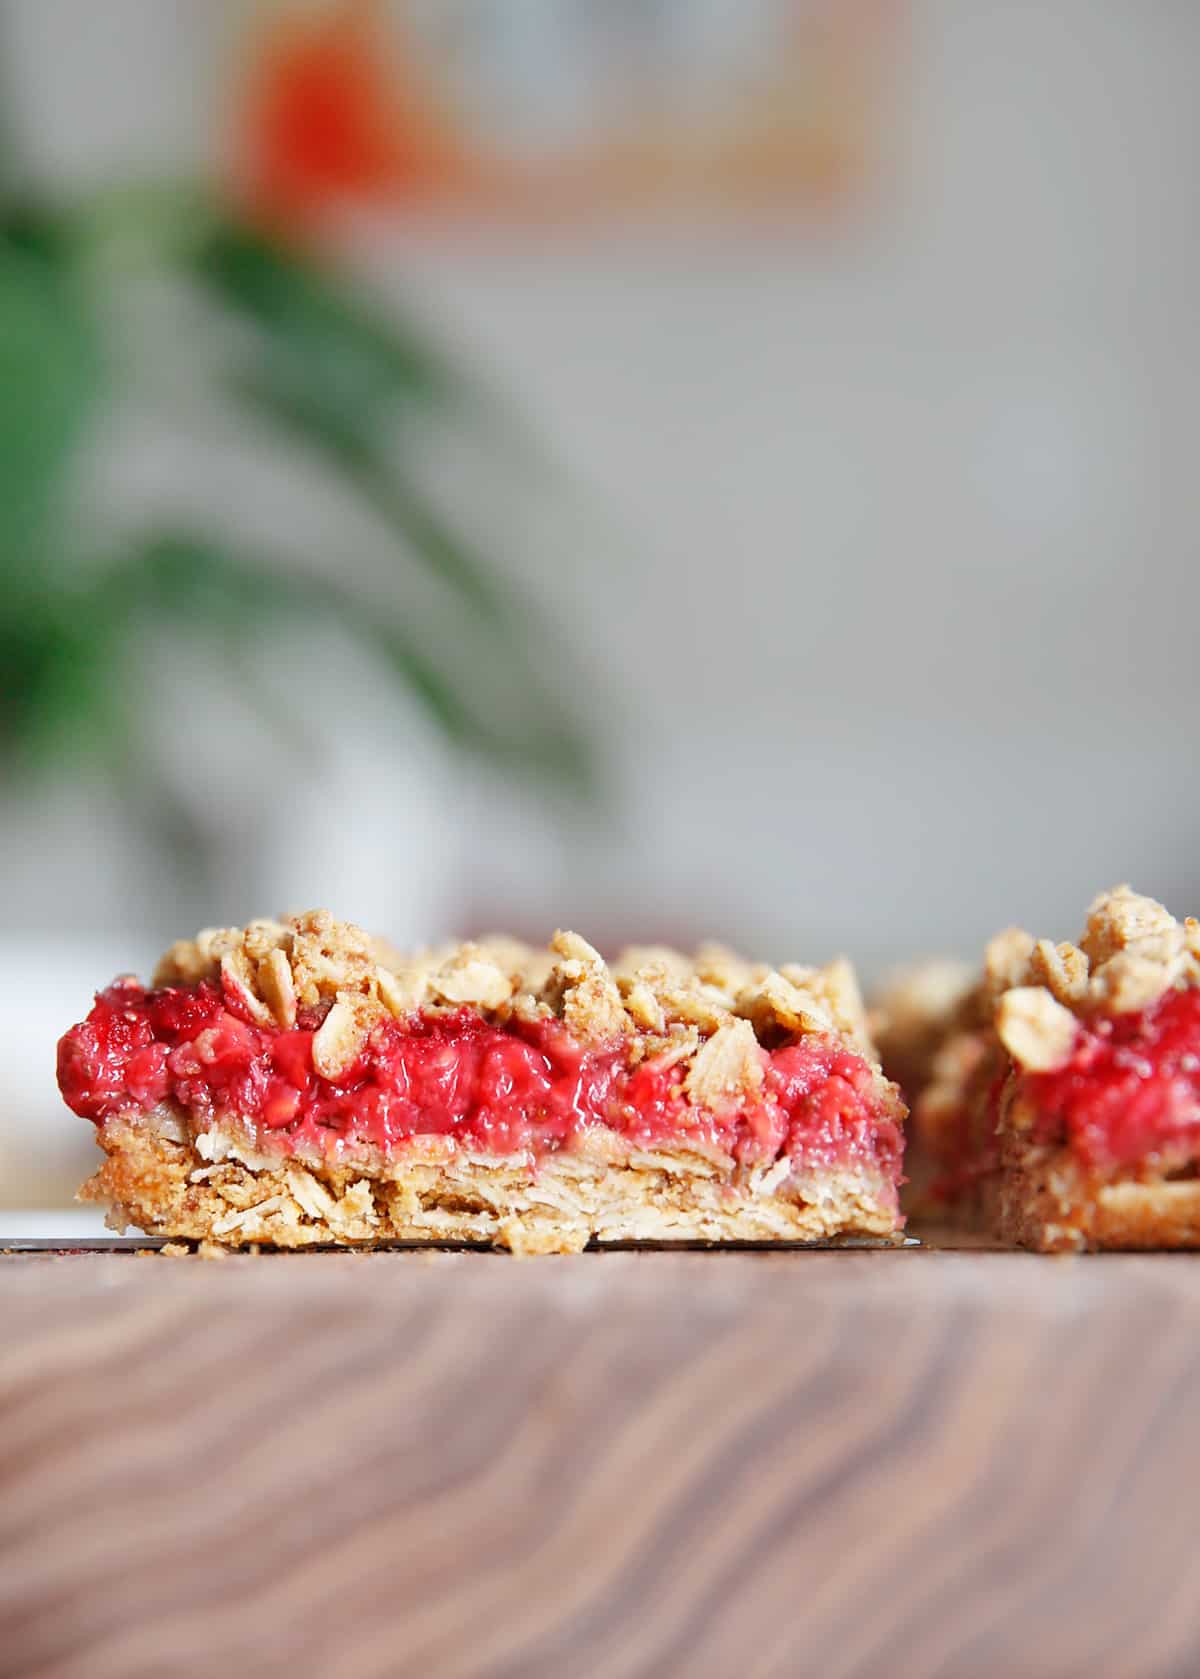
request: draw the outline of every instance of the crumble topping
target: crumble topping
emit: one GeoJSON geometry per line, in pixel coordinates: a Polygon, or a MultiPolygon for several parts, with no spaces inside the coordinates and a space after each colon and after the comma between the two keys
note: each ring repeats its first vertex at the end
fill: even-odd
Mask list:
{"type": "Polygon", "coordinates": [[[318,1074],[333,1083],[352,1067],[365,1045],[379,1010],[371,1006],[370,999],[350,994],[338,996],[313,1038],[312,1049],[313,1065],[318,1074]]]}
{"type": "Polygon", "coordinates": [[[983,986],[986,996],[996,1001],[1004,991],[1023,983],[1028,973],[1028,967],[1035,945],[1032,935],[1017,927],[1009,927],[991,939],[985,949],[983,986]]]}
{"type": "Polygon", "coordinates": [[[1151,898],[1135,894],[1128,885],[1121,885],[1097,897],[1089,907],[1087,926],[1081,942],[1082,952],[1094,967],[1099,967],[1120,953],[1133,950],[1164,962],[1171,960],[1182,948],[1182,933],[1176,920],[1164,906],[1151,898]]]}
{"type": "Polygon", "coordinates": [[[1082,950],[1067,942],[1057,945],[1046,939],[1040,939],[1035,944],[1028,960],[1025,972],[1025,981],[1044,988],[1065,1007],[1073,1008],[1083,1005],[1088,998],[1090,978],[1088,958],[1082,950]]]}
{"type": "Polygon", "coordinates": [[[497,1009],[512,996],[512,982],[497,961],[478,945],[467,943],[445,961],[429,979],[429,986],[437,1000],[458,1005],[471,1004],[484,1008],[497,1009]]]}
{"type": "Polygon", "coordinates": [[[759,1089],[763,1078],[762,1049],[786,1038],[820,1033],[842,1037],[879,1071],[854,970],[843,957],[821,967],[758,965],[717,944],[704,945],[693,959],[666,947],[630,947],[610,964],[577,933],[559,930],[543,950],[500,935],[404,955],[356,926],[319,909],[277,920],[257,919],[241,929],[210,929],[172,946],[154,971],[154,986],[219,980],[237,996],[248,1017],[261,1027],[294,1027],[299,1009],[326,1009],[313,1043],[314,1066],[330,1080],[354,1063],[379,1018],[472,1007],[491,1020],[558,1018],[586,1045],[620,1036],[636,1036],[638,1057],[692,1062],[685,1082],[694,1099],[707,1104],[759,1089]]]}
{"type": "Polygon", "coordinates": [[[1063,1063],[1070,1051],[1076,1022],[1100,1015],[1114,1017],[1147,1009],[1170,990],[1200,984],[1200,925],[1192,917],[1180,924],[1161,903],[1121,885],[1099,895],[1089,907],[1086,929],[1078,945],[1036,939],[1018,929],[1010,929],[991,942],[986,955],[984,988],[993,1005],[998,1033],[1013,1058],[1029,1070],[1047,1071],[1063,1063]]]}
{"type": "Polygon", "coordinates": [[[763,1081],[762,1059],[753,1026],[748,1020],[736,1020],[720,1026],[694,1057],[684,1086],[695,1103],[713,1109],[745,1092],[758,1089],[763,1081]]]}
{"type": "Polygon", "coordinates": [[[581,1042],[599,1042],[629,1030],[629,1022],[617,985],[601,955],[576,933],[556,931],[551,941],[551,949],[558,958],[537,1000],[551,1007],[581,1042]]]}
{"type": "Polygon", "coordinates": [[[1008,928],[987,945],[982,977],[956,1021],[946,1020],[946,1030],[972,1030],[991,1022],[1010,1057],[1027,1071],[1052,1071],[1067,1061],[1080,1023],[1138,1013],[1158,1003],[1169,991],[1200,986],[1200,922],[1190,917],[1180,923],[1162,904],[1122,884],[1098,895],[1089,907],[1085,931],[1078,945],[1036,938],[1020,928],[1008,928]]]}
{"type": "Polygon", "coordinates": [[[917,1091],[928,1082],[934,1057],[951,1032],[966,1024],[975,1009],[978,989],[977,974],[970,964],[952,956],[926,957],[892,972],[875,995],[868,1017],[872,1036],[888,1074],[906,1091],[917,1091]]]}
{"type": "Polygon", "coordinates": [[[1041,986],[1021,986],[1010,989],[1000,999],[996,1016],[996,1031],[1007,1052],[1028,1071],[1048,1071],[1064,1063],[1070,1054],[1076,1038],[1077,1022],[1075,1015],[1041,986]]]}

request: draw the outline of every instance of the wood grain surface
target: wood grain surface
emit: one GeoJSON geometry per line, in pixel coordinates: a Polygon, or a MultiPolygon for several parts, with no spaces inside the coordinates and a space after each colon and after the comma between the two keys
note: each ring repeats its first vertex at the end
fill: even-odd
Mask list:
{"type": "Polygon", "coordinates": [[[268,1255],[207,1261],[131,1255],[7,1256],[0,1266],[0,1674],[45,1679],[157,1679],[177,1675],[321,1675],[323,1679],[528,1679],[656,1675],[764,1679],[794,1675],[1178,1677],[1200,1674],[1200,1565],[1197,1431],[1200,1426],[1200,1269],[1187,1257],[1044,1259],[1024,1255],[895,1252],[786,1254],[606,1254],[527,1262],[465,1254],[268,1255]]]}

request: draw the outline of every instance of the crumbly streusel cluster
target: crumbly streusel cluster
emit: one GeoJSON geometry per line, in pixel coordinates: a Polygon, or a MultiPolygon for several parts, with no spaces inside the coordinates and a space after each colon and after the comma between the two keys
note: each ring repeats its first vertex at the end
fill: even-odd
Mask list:
{"type": "Polygon", "coordinates": [[[361,929],[319,910],[277,920],[255,920],[243,929],[211,929],[171,947],[154,972],[155,985],[191,983],[219,977],[235,992],[250,1018],[263,1026],[293,1026],[299,1008],[330,1005],[313,1040],[313,1061],[319,1073],[333,1080],[356,1060],[374,1024],[384,1015],[404,1019],[414,1012],[472,1007],[490,1018],[559,1018],[582,1043],[629,1035],[632,1055],[688,1062],[685,1089],[701,1105],[755,1090],[763,1078],[762,1046],[813,1033],[836,1035],[877,1066],[854,970],[840,957],[822,968],[754,964],[717,945],[704,946],[692,959],[665,947],[630,947],[611,965],[579,935],[559,930],[543,950],[500,936],[405,956],[361,929]]]}
{"type": "MultiPolygon", "coordinates": [[[[1169,990],[1200,984],[1200,923],[1193,917],[1180,922],[1161,904],[1122,885],[1100,894],[1089,907],[1086,929],[1078,945],[1036,938],[1019,927],[998,934],[987,946],[982,977],[971,992],[947,991],[940,1047],[932,1059],[922,1107],[936,1106],[939,1093],[962,1084],[964,1068],[978,1058],[971,1041],[992,1027],[1011,1058],[1029,1071],[1048,1071],[1063,1064],[1071,1053],[1081,1021],[1139,1011],[1152,1005],[1169,990]]],[[[929,1031],[928,1009],[919,1024],[929,1031]]]]}
{"type": "Polygon", "coordinates": [[[1079,945],[1035,939],[1019,929],[1009,929],[991,942],[985,956],[984,996],[993,1009],[996,1031],[1014,1061],[1031,1070],[1050,1070],[1068,1057],[1081,1019],[1141,1011],[1158,1001],[1168,990],[1200,983],[1200,923],[1192,917],[1180,922],[1161,904],[1122,885],[1099,895],[1090,906],[1086,928],[1079,945]]]}

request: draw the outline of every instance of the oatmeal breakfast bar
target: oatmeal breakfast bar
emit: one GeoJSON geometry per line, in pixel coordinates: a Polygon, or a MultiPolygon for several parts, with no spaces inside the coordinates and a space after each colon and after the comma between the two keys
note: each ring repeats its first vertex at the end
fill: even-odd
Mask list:
{"type": "Polygon", "coordinates": [[[927,1067],[927,1081],[914,1100],[914,1137],[937,1162],[941,1196],[960,1215],[1006,1241],[1042,1250],[1200,1248],[1200,923],[1191,918],[1180,923],[1160,904],[1121,885],[1093,901],[1080,945],[1058,944],[1009,928],[988,945],[983,973],[969,998],[951,1000],[943,1041],[927,1067]]]}
{"type": "MultiPolygon", "coordinates": [[[[949,1038],[974,1022],[976,1007],[976,975],[972,965],[959,959],[937,956],[914,961],[887,976],[872,997],[868,1015],[869,1034],[879,1053],[884,1074],[898,1086],[906,1103],[930,1084],[935,1061],[949,1038]]],[[[938,1181],[938,1166],[913,1125],[907,1126],[902,1202],[909,1217],[945,1225],[946,1209],[933,1190],[938,1181]]]]}
{"type": "Polygon", "coordinates": [[[59,1087],[72,1110],[91,1121],[107,1158],[80,1194],[111,1205],[110,1224],[164,1236],[288,1247],[402,1241],[486,1243],[526,1252],[576,1251],[593,1241],[815,1241],[843,1235],[894,1237],[902,1227],[897,1198],[905,1107],[878,1065],[850,964],[773,970],[709,946],[690,959],[663,948],[632,949],[610,966],[578,935],[559,931],[544,951],[498,937],[406,958],[355,926],[321,911],[202,934],[169,950],[149,986],[119,978],[59,1043],[59,1087]]]}

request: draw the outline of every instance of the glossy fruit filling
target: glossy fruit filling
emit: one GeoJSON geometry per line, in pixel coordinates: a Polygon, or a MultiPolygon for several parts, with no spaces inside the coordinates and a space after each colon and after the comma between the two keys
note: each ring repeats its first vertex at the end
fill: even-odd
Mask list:
{"type": "Polygon", "coordinates": [[[1036,1113],[1034,1133],[1039,1142],[1067,1143],[1084,1163],[1100,1168],[1120,1167],[1158,1156],[1173,1159],[1200,1153],[1200,990],[1169,991],[1159,1002],[1144,1011],[1082,1023],[1070,1062],[1053,1072],[1016,1074],[1015,1096],[1030,1101],[1036,1113]]]}
{"type": "Polygon", "coordinates": [[[870,1065],[831,1038],[813,1038],[763,1054],[764,1078],[760,1093],[714,1111],[690,1105],[681,1088],[679,1067],[654,1058],[634,1064],[628,1039],[585,1048],[556,1021],[490,1023],[470,1009],[378,1022],[356,1062],[333,1083],[314,1070],[312,1048],[321,1013],[302,1014],[293,1030],[264,1029],[246,1018],[235,996],[210,983],[148,990],[123,979],[98,996],[90,1015],[62,1038],[58,1056],[59,1088],[74,1111],[96,1122],[174,1101],[203,1124],[231,1117],[262,1147],[336,1154],[363,1143],[387,1151],[418,1135],[443,1134],[484,1153],[537,1155],[562,1148],[591,1127],[608,1126],[641,1146],[692,1138],[750,1164],[786,1156],[802,1168],[861,1164],[893,1182],[899,1177],[902,1137],[894,1118],[879,1099],[870,1065]]]}

